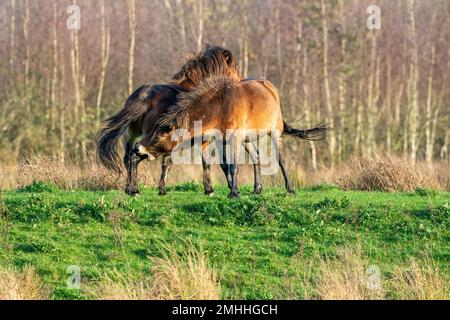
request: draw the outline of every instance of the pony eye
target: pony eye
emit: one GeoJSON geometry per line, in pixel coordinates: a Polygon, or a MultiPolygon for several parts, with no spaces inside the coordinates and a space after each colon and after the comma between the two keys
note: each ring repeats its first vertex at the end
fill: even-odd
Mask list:
{"type": "Polygon", "coordinates": [[[229,61],[230,57],[231,57],[231,53],[228,51],[224,51],[224,53],[223,54],[226,60],[229,61]]]}

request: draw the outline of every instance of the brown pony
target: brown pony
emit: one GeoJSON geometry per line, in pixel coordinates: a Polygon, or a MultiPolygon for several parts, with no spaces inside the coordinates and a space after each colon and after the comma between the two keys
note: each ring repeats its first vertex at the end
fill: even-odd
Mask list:
{"type": "MultiPolygon", "coordinates": [[[[135,142],[138,138],[151,132],[157,122],[170,106],[175,105],[179,94],[188,92],[202,83],[205,78],[213,76],[224,76],[238,81],[242,79],[237,66],[237,61],[229,50],[216,46],[206,46],[202,51],[190,58],[172,78],[169,83],[156,85],[145,85],[139,88],[129,96],[123,108],[117,113],[105,121],[97,136],[97,152],[101,162],[107,169],[122,174],[122,164],[118,152],[118,141],[120,137],[124,138],[125,155],[123,160],[127,173],[126,193],[130,195],[138,195],[137,178],[137,168],[139,163],[149,155],[138,156],[132,152],[135,142]]],[[[162,196],[165,192],[165,180],[172,164],[170,156],[165,155],[162,162],[162,172],[159,184],[159,192],[162,196]]],[[[209,194],[213,193],[210,178],[210,167],[203,160],[205,193],[209,194]]]]}
{"type": "MultiPolygon", "coordinates": [[[[271,135],[278,133],[273,147],[278,163],[281,168],[285,181],[285,185],[289,193],[294,193],[293,185],[287,174],[285,164],[280,149],[281,136],[283,132],[303,139],[316,140],[324,138],[328,129],[327,125],[322,124],[315,128],[307,130],[297,130],[283,122],[279,96],[277,90],[271,82],[263,80],[247,80],[241,81],[228,77],[213,77],[207,79],[193,90],[180,94],[177,105],[170,108],[166,114],[162,116],[155,127],[155,130],[147,135],[136,145],[135,152],[141,156],[155,157],[170,154],[178,141],[172,141],[171,136],[175,129],[185,129],[189,131],[191,137],[195,138],[194,121],[202,120],[201,139],[210,130],[218,130],[223,134],[222,141],[227,141],[225,134],[228,130],[240,133],[231,135],[233,152],[232,159],[223,159],[226,165],[225,172],[231,192],[228,197],[235,198],[240,196],[237,184],[238,163],[237,158],[238,154],[237,149],[242,142],[247,145],[253,142],[245,133],[250,130],[263,131],[271,135]]],[[[255,169],[255,192],[260,191],[260,172],[255,169]]],[[[259,158],[257,153],[253,153],[254,168],[259,168],[259,158]]],[[[223,144],[222,156],[226,158],[225,144],[229,142],[223,144]]]]}

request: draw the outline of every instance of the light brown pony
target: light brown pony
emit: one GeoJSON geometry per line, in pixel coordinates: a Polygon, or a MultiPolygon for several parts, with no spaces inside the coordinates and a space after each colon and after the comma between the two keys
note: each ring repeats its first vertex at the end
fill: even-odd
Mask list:
{"type": "MultiPolygon", "coordinates": [[[[271,82],[263,80],[249,80],[241,81],[227,77],[214,77],[207,79],[193,90],[180,94],[178,103],[162,116],[154,130],[140,141],[135,150],[140,155],[156,156],[169,154],[178,142],[171,140],[171,133],[177,129],[187,129],[194,137],[194,121],[202,120],[202,136],[211,129],[218,130],[223,134],[223,142],[228,138],[224,135],[229,130],[237,131],[244,134],[244,140],[241,135],[233,135],[233,149],[238,147],[240,143],[252,143],[245,136],[246,131],[255,130],[268,132],[270,136],[275,132],[279,133],[278,138],[274,142],[274,149],[285,180],[286,189],[290,193],[294,193],[293,185],[287,174],[285,164],[280,149],[281,136],[283,132],[303,139],[316,140],[324,138],[328,129],[327,125],[320,125],[315,128],[307,130],[298,130],[291,127],[283,121],[278,91],[271,82]]],[[[227,167],[225,171],[229,184],[230,192],[229,197],[236,198],[240,196],[237,184],[238,163],[237,159],[238,153],[236,149],[233,153],[233,159],[223,159],[227,167]]],[[[254,164],[259,167],[259,158],[253,158],[254,164]]],[[[258,173],[255,168],[255,188],[258,173]]],[[[223,150],[221,155],[226,156],[227,152],[223,150]]]]}
{"type": "MultiPolygon", "coordinates": [[[[201,84],[205,78],[213,76],[224,76],[238,81],[243,78],[239,72],[236,59],[229,50],[216,46],[207,46],[188,60],[174,76],[169,83],[157,85],[144,85],[131,94],[120,111],[105,121],[97,136],[97,153],[102,164],[108,169],[119,174],[122,170],[122,164],[118,152],[118,142],[120,137],[124,138],[125,155],[123,160],[127,173],[126,193],[130,195],[139,195],[137,184],[137,168],[139,163],[149,155],[138,156],[132,152],[135,143],[139,137],[150,133],[161,116],[167,111],[169,107],[176,104],[178,95],[189,91],[201,84]]],[[[162,195],[166,193],[165,182],[172,163],[169,155],[165,155],[162,162],[162,172],[159,184],[159,193],[162,195]]],[[[213,193],[210,178],[210,166],[203,161],[205,193],[209,194],[213,193]]]]}

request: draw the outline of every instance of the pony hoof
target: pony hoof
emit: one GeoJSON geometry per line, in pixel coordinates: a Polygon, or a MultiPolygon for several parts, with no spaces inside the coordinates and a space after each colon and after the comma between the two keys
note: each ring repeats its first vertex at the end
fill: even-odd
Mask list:
{"type": "Polygon", "coordinates": [[[164,191],[160,190],[159,193],[160,196],[164,196],[168,194],[167,193],[164,189],[164,191]]]}
{"type": "Polygon", "coordinates": [[[215,195],[215,193],[213,192],[208,192],[210,193],[205,193],[205,195],[207,195],[209,197],[214,197],[215,195]]]}
{"type": "Polygon", "coordinates": [[[230,192],[230,194],[228,196],[229,199],[239,199],[240,197],[240,193],[238,192],[230,192]]]}
{"type": "Polygon", "coordinates": [[[253,191],[253,195],[260,195],[262,192],[262,188],[258,188],[260,189],[256,189],[253,191]]]}
{"type": "Polygon", "coordinates": [[[295,195],[296,194],[295,190],[291,189],[286,192],[289,194],[295,195]]]}
{"type": "Polygon", "coordinates": [[[132,190],[126,189],[125,192],[128,195],[134,197],[140,196],[140,192],[137,190],[132,190]]]}
{"type": "Polygon", "coordinates": [[[132,192],[127,192],[128,195],[132,197],[139,197],[140,195],[141,194],[137,191],[138,192],[134,192],[130,193],[132,192]]]}

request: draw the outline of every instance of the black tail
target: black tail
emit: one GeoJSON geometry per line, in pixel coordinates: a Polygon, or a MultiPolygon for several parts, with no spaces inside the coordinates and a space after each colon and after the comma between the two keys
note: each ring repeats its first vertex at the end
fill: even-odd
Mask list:
{"type": "Polygon", "coordinates": [[[109,170],[116,172],[120,174],[122,170],[122,163],[118,153],[118,141],[120,137],[125,131],[129,124],[140,119],[148,110],[149,106],[146,100],[142,98],[142,93],[146,86],[143,86],[134,92],[128,99],[124,107],[117,113],[105,121],[97,136],[97,153],[102,164],[109,170]]]}
{"type": "Polygon", "coordinates": [[[326,136],[327,132],[331,130],[332,129],[329,125],[329,124],[323,122],[314,128],[302,130],[303,129],[296,129],[292,127],[285,122],[283,122],[284,127],[283,130],[283,134],[289,135],[295,137],[306,140],[314,141],[323,140],[326,136]]]}

